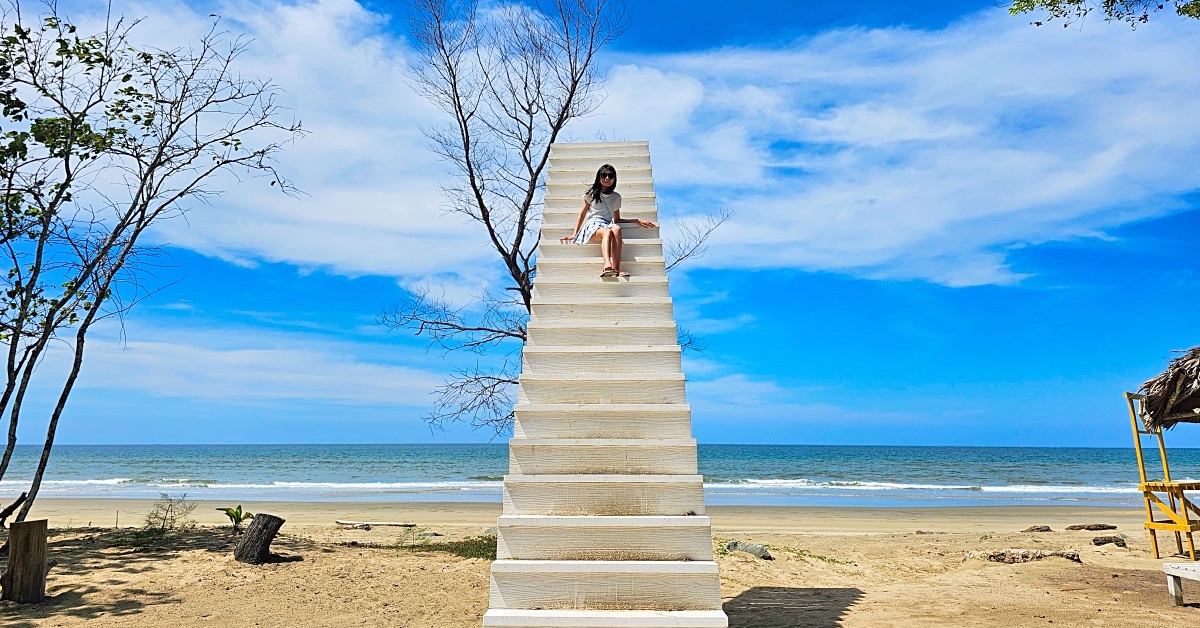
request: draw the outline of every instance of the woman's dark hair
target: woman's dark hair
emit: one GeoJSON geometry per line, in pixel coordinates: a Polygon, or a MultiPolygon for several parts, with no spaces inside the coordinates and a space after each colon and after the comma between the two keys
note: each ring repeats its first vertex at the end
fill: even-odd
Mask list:
{"type": "Polygon", "coordinates": [[[605,164],[597,170],[594,182],[585,195],[585,197],[592,201],[599,201],[601,198],[601,193],[607,194],[612,193],[615,189],[617,181],[616,180],[617,174],[615,168],[611,165],[605,164]],[[613,177],[612,185],[606,188],[602,184],[601,179],[601,175],[606,173],[611,173],[613,177]]]}

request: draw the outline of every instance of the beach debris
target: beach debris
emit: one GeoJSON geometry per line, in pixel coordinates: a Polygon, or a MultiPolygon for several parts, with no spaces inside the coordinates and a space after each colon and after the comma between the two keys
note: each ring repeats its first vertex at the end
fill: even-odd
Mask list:
{"type": "Polygon", "coordinates": [[[1082,563],[1078,551],[1068,550],[1041,550],[1019,549],[1007,549],[994,551],[970,551],[965,554],[964,560],[977,559],[1001,563],[1010,564],[1030,562],[1049,557],[1060,557],[1078,563],[1082,563]]]}
{"type": "Polygon", "coordinates": [[[1119,536],[1096,536],[1092,541],[1094,546],[1100,546],[1108,544],[1113,544],[1124,549],[1127,545],[1125,539],[1119,536]]]}
{"type": "Polygon", "coordinates": [[[913,533],[919,535],[924,535],[937,534],[937,532],[922,530],[918,529],[913,533]]]}
{"type": "Polygon", "coordinates": [[[354,524],[339,523],[338,528],[346,530],[362,530],[367,531],[371,530],[371,525],[367,523],[352,523],[354,524]]]}
{"type": "Polygon", "coordinates": [[[1085,530],[1090,531],[1094,531],[1113,530],[1118,529],[1116,525],[1100,523],[1092,523],[1090,524],[1079,524],[1068,526],[1067,525],[1066,530],[1073,531],[1085,530]]]}
{"type": "Polygon", "coordinates": [[[234,551],[235,560],[239,562],[258,565],[271,561],[274,557],[270,551],[270,546],[279,530],[286,521],[281,518],[270,514],[260,513],[254,517],[245,534],[239,542],[234,551]]]}
{"type": "Polygon", "coordinates": [[[428,530],[417,533],[417,536],[426,537],[436,537],[445,536],[441,533],[436,531],[428,530]]]}
{"type": "Polygon", "coordinates": [[[725,548],[729,551],[738,551],[748,553],[764,560],[773,560],[773,557],[764,545],[736,540],[727,541],[725,548]]]}
{"type": "Polygon", "coordinates": [[[1028,528],[1021,532],[1027,533],[1040,532],[1054,532],[1049,526],[1043,525],[1036,525],[1028,528]]]}

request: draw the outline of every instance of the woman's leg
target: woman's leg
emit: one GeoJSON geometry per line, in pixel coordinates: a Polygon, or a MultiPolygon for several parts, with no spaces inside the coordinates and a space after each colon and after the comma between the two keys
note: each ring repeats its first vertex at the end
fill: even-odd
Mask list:
{"type": "Polygon", "coordinates": [[[603,259],[604,268],[615,268],[612,254],[613,238],[610,228],[601,228],[596,231],[600,236],[601,240],[600,245],[601,254],[603,259]]]}
{"type": "Polygon", "coordinates": [[[611,246],[612,267],[619,272],[621,263],[623,243],[620,226],[614,224],[610,229],[612,233],[611,237],[612,241],[611,246]]]}

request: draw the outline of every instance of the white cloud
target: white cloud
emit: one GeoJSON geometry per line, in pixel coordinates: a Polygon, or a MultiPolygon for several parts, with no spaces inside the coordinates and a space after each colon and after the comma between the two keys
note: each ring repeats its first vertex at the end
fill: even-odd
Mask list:
{"type": "MultiPolygon", "coordinates": [[[[459,217],[442,212],[445,168],[428,149],[420,127],[441,122],[441,114],[412,89],[404,73],[409,53],[403,40],[388,33],[386,19],[351,0],[321,0],[293,3],[230,1],[217,10],[231,35],[244,34],[251,42],[238,67],[245,75],[269,78],[284,91],[282,101],[309,133],[282,153],[279,167],[305,194],[289,199],[262,181],[219,181],[224,194],[207,206],[195,206],[186,220],[165,221],[154,235],[157,240],[237,263],[284,262],[350,275],[377,274],[413,281],[439,275],[452,282],[479,285],[495,277],[494,253],[488,250],[484,235],[459,217]]],[[[211,25],[210,11],[178,2],[120,3],[113,10],[132,16],[147,16],[133,37],[139,44],[171,47],[198,40],[211,25]]]]}
{"type": "Polygon", "coordinates": [[[841,271],[878,278],[917,278],[953,285],[1017,282],[1021,276],[1007,267],[1006,251],[1015,246],[1100,233],[1128,221],[1167,213],[1180,207],[1179,196],[1200,187],[1200,76],[1191,70],[1200,64],[1200,25],[1166,19],[1131,32],[1124,26],[1093,24],[1080,32],[1034,28],[999,11],[988,11],[939,31],[849,29],[830,32],[780,49],[722,49],[700,53],[626,56],[610,75],[610,99],[593,124],[607,128],[634,128],[650,139],[663,209],[684,215],[725,203],[737,211],[734,221],[718,232],[704,266],[749,268],[780,267],[841,271]],[[674,86],[690,85],[685,107],[680,105],[674,86]]]}
{"type": "MultiPolygon", "coordinates": [[[[230,329],[184,330],[140,326],[130,334],[134,339],[122,344],[108,330],[92,337],[85,354],[85,365],[78,387],[136,391],[138,396],[251,401],[307,400],[320,402],[425,407],[431,402],[430,392],[441,382],[442,374],[382,359],[379,347],[356,342],[307,339],[296,333],[247,332],[230,329]]],[[[54,351],[46,373],[62,371],[67,357],[66,351],[54,351]]],[[[389,344],[388,352],[404,354],[405,350],[389,344]]],[[[415,360],[428,362],[423,353],[415,360]]]]}
{"type": "MultiPolygon", "coordinates": [[[[988,10],[938,31],[841,29],[776,48],[724,48],[696,53],[609,55],[608,99],[598,112],[568,128],[570,138],[650,139],[664,214],[687,215],[729,206],[738,216],[719,231],[703,264],[714,267],[834,270],[869,277],[931,280],[949,285],[1012,283],[1022,278],[1006,262],[1011,247],[1096,234],[1124,223],[1180,208],[1179,195],[1200,188],[1200,74],[1200,24],[1162,19],[1133,31],[1122,25],[1090,24],[1082,31],[1035,28],[998,10],[988,10]]],[[[289,200],[258,184],[233,185],[226,196],[159,231],[162,240],[236,262],[281,261],[352,275],[369,273],[395,276],[405,283],[448,283],[456,295],[493,281],[499,270],[481,232],[440,211],[445,168],[429,152],[419,129],[442,116],[412,90],[405,76],[406,42],[382,17],[349,0],[292,3],[228,2],[220,13],[255,41],[243,62],[247,73],[273,77],[312,134],[285,152],[282,166],[310,196],[289,200]]],[[[117,5],[118,11],[150,17],[138,32],[173,43],[196,38],[208,23],[207,13],[177,2],[117,5]]]]}

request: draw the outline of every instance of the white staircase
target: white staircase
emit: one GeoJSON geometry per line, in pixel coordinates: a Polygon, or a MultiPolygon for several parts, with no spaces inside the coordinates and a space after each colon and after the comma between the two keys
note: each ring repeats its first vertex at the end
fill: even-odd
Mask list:
{"type": "Polygon", "coordinates": [[[727,628],[728,622],[721,608],[720,586],[696,456],[659,231],[625,224],[622,269],[631,272],[630,279],[599,279],[602,266],[598,245],[560,244],[559,238],[572,232],[586,189],[604,162],[617,168],[623,218],[658,219],[648,145],[644,142],[555,144],[552,149],[531,316],[524,353],[514,436],[510,443],[510,474],[504,478],[504,511],[498,520],[497,560],[492,565],[490,606],[482,624],[488,628],[727,628]]]}

